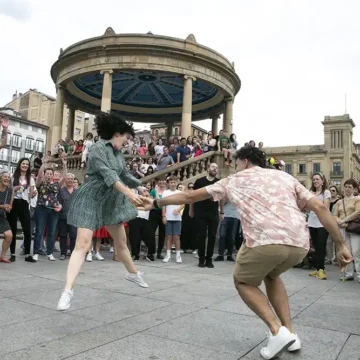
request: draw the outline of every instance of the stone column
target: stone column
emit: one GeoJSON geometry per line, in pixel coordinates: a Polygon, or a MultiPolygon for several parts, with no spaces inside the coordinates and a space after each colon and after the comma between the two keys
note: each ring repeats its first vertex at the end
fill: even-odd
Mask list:
{"type": "Polygon", "coordinates": [[[172,121],[168,121],[166,122],[167,128],[167,138],[168,138],[173,135],[173,128],[174,122],[172,121]]]}
{"type": "Polygon", "coordinates": [[[112,87],[112,80],[113,70],[103,70],[99,73],[103,74],[103,87],[101,105],[101,111],[104,112],[109,112],[111,111],[112,87]]]}
{"type": "Polygon", "coordinates": [[[75,113],[75,108],[72,106],[68,106],[69,111],[68,118],[67,130],[66,137],[70,139],[73,139],[74,135],[74,131],[75,113]]]}
{"type": "Polygon", "coordinates": [[[196,80],[197,79],[191,76],[185,75],[184,78],[184,88],[183,99],[182,118],[181,137],[185,137],[186,138],[191,135],[192,135],[191,127],[192,115],[192,82],[196,80]]]}
{"type": "Polygon", "coordinates": [[[212,117],[212,131],[214,135],[215,136],[219,134],[218,123],[219,116],[217,115],[216,115],[212,117]]]}
{"type": "Polygon", "coordinates": [[[230,97],[225,99],[225,112],[223,120],[223,129],[227,131],[229,136],[233,131],[232,132],[233,110],[233,98],[230,97]]]}
{"type": "Polygon", "coordinates": [[[58,84],[57,89],[56,105],[55,112],[55,117],[53,125],[51,128],[51,134],[50,149],[54,147],[57,142],[61,139],[62,131],[63,116],[64,106],[64,96],[65,90],[63,86],[58,84]]]}

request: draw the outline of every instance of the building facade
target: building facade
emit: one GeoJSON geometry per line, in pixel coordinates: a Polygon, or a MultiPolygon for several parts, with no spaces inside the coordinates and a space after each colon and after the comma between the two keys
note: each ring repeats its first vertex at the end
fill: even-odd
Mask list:
{"type": "Polygon", "coordinates": [[[286,163],[285,167],[285,171],[297,178],[302,184],[308,188],[311,186],[312,176],[316,171],[324,174],[329,183],[337,186],[341,188],[346,180],[350,178],[360,180],[360,159],[359,146],[353,142],[353,130],[355,124],[348,114],[338,116],[325,116],[323,123],[324,129],[324,144],[318,145],[278,147],[270,147],[264,149],[268,158],[272,157],[278,160],[282,160],[286,163]]]}
{"type": "MultiPolygon", "coordinates": [[[[152,125],[150,127],[152,136],[156,136],[158,137],[162,136],[166,137],[173,136],[182,137],[181,132],[182,126],[180,122],[178,123],[174,123],[171,128],[172,132],[169,136],[168,131],[169,127],[163,123],[152,125]]],[[[207,135],[208,131],[192,123],[191,126],[191,132],[192,136],[200,136],[201,139],[205,135],[207,135]]]]}
{"type": "MultiPolygon", "coordinates": [[[[56,98],[53,97],[40,92],[35,89],[30,89],[28,92],[16,94],[17,92],[13,95],[13,99],[5,107],[13,109],[21,114],[23,118],[49,127],[48,136],[47,149],[50,149],[56,144],[49,140],[52,138],[51,130],[54,124],[56,108],[56,98]]],[[[75,140],[84,139],[85,113],[81,111],[75,111],[73,129],[68,129],[69,120],[71,111],[68,107],[64,106],[62,126],[61,138],[65,139],[72,133],[73,133],[71,137],[75,140]]]]}
{"type": "Polygon", "coordinates": [[[6,114],[9,119],[9,124],[7,140],[7,145],[0,150],[0,169],[5,169],[13,173],[20,158],[25,157],[30,159],[35,157],[38,153],[45,153],[48,126],[24,119],[20,113],[8,108],[4,108],[0,110],[0,114],[6,114]]]}

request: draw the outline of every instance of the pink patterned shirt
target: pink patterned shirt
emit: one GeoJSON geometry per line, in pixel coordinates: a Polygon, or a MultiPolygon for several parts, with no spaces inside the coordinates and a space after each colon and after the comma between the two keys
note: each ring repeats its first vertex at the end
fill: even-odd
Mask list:
{"type": "Polygon", "coordinates": [[[309,234],[304,215],[301,211],[305,208],[306,204],[314,195],[290,175],[282,171],[257,167],[252,167],[221,180],[215,184],[206,187],[206,189],[216,202],[224,198],[229,199],[238,209],[247,247],[254,247],[272,244],[280,244],[309,249],[309,234]]]}

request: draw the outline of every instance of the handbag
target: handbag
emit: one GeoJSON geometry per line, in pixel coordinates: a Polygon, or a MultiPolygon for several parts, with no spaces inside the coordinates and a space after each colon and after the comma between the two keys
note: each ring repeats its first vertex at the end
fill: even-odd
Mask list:
{"type": "MultiPolygon", "coordinates": [[[[348,223],[347,227],[345,228],[346,232],[357,234],[359,234],[360,236],[360,218],[358,218],[349,222],[348,223]]],[[[345,216],[345,217],[347,216],[345,208],[345,203],[343,198],[342,203],[343,201],[343,205],[345,216]]]]}

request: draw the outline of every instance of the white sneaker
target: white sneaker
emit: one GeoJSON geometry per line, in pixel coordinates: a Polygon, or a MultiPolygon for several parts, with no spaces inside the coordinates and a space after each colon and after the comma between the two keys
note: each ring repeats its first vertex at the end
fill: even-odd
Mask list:
{"type": "Polygon", "coordinates": [[[86,262],[92,262],[93,261],[92,254],[93,253],[88,253],[86,256],[86,262]]]}
{"type": "Polygon", "coordinates": [[[176,263],[182,263],[182,259],[180,255],[178,256],[176,256],[176,263]]]}
{"type": "Polygon", "coordinates": [[[51,255],[47,255],[47,259],[50,261],[56,261],[55,256],[54,258],[53,254],[49,254],[51,255]]]}
{"type": "Polygon", "coordinates": [[[71,304],[71,301],[73,297],[73,290],[63,290],[62,294],[59,300],[57,307],[58,310],[63,311],[69,309],[71,304]]]}
{"type": "Polygon", "coordinates": [[[33,260],[38,261],[39,257],[39,256],[40,255],[36,254],[34,255],[33,256],[33,260]]]}
{"type": "Polygon", "coordinates": [[[93,258],[96,260],[100,261],[104,261],[104,259],[101,255],[100,253],[96,253],[93,258]]]}
{"type": "Polygon", "coordinates": [[[274,336],[270,332],[268,335],[268,343],[266,347],[262,348],[260,352],[261,356],[265,359],[272,359],[279,356],[289,347],[295,343],[296,339],[295,334],[291,334],[289,330],[286,327],[282,326],[279,330],[278,334],[274,336]]]}
{"type": "Polygon", "coordinates": [[[146,288],[148,288],[148,284],[145,283],[142,277],[142,272],[141,274],[138,270],[137,274],[135,274],[127,273],[125,277],[126,280],[133,282],[137,284],[141,287],[146,288]]]}
{"type": "Polygon", "coordinates": [[[197,250],[195,250],[191,253],[194,255],[197,255],[197,250]]]}
{"type": "Polygon", "coordinates": [[[167,262],[171,261],[171,255],[166,255],[164,259],[161,261],[164,263],[169,263],[167,262]]]}
{"type": "Polygon", "coordinates": [[[292,352],[297,351],[301,349],[301,342],[297,334],[294,334],[296,339],[294,343],[286,349],[290,352],[292,352]]]}
{"type": "Polygon", "coordinates": [[[109,252],[112,253],[114,253],[114,247],[110,247],[110,248],[109,252]]]}

